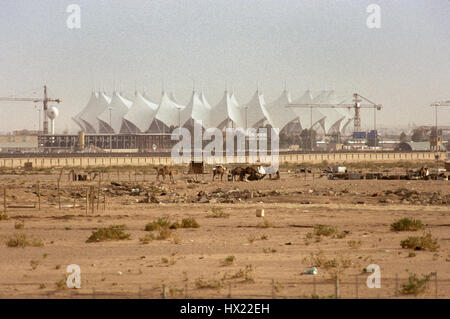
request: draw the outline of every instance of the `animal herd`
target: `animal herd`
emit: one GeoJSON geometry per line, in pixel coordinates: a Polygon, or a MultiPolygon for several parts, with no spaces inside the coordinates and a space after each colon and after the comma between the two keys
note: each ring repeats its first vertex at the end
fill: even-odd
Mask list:
{"type": "MultiPolygon", "coordinates": [[[[236,167],[230,170],[228,170],[225,166],[221,165],[216,165],[212,170],[212,179],[214,182],[216,175],[222,182],[225,175],[229,181],[237,181],[235,180],[243,181],[245,180],[252,181],[264,179],[268,174],[270,179],[273,179],[271,175],[275,175],[275,179],[280,179],[280,174],[278,169],[274,174],[266,172],[263,166],[258,166],[254,167],[250,166],[245,167],[236,167]]],[[[155,168],[156,172],[156,178],[159,182],[161,175],[164,181],[167,175],[171,179],[169,180],[173,181],[173,172],[171,168],[167,166],[155,168]]]]}

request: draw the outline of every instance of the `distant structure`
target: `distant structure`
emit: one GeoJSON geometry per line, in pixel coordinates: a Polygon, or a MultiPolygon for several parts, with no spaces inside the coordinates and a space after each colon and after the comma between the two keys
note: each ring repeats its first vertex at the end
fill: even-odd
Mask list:
{"type": "MultiPolygon", "coordinates": [[[[355,101],[351,105],[343,104],[344,100],[337,97],[334,91],[321,91],[314,97],[309,90],[293,102],[289,90],[284,90],[279,98],[270,103],[266,102],[262,91],[258,89],[250,100],[243,104],[239,103],[234,93],[225,89],[222,99],[213,108],[208,102],[203,92],[193,91],[190,101],[187,105],[182,105],[175,100],[173,93],[162,92],[159,103],[152,102],[145,94],[135,93],[133,100],[129,100],[120,93],[114,91],[111,97],[104,92],[93,92],[86,106],[73,119],[80,129],[89,134],[123,134],[168,133],[175,127],[192,127],[194,122],[201,123],[204,129],[212,127],[222,129],[229,127],[246,129],[264,127],[268,125],[281,130],[300,133],[302,129],[308,129],[312,127],[325,135],[340,134],[348,134],[349,125],[356,120],[360,128],[360,114],[359,109],[367,106],[360,103],[364,98],[359,95],[355,96],[355,101]],[[288,107],[294,104],[308,105],[312,112],[288,107]],[[328,105],[319,109],[318,105],[328,105]],[[355,115],[350,111],[355,107],[355,115]]],[[[379,110],[382,106],[376,105],[369,101],[371,107],[379,110]]]]}
{"type": "Polygon", "coordinates": [[[57,108],[53,106],[47,110],[47,116],[50,120],[50,134],[53,135],[55,134],[55,121],[59,114],[59,112],[57,108]]]}

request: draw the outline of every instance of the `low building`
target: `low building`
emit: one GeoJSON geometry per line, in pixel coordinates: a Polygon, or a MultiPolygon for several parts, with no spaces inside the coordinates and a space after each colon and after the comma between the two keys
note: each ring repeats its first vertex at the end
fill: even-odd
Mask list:
{"type": "MultiPolygon", "coordinates": [[[[416,142],[410,141],[412,142],[402,142],[398,144],[395,148],[395,151],[407,152],[414,151],[430,151],[431,149],[431,145],[430,141],[416,142]]],[[[445,146],[441,145],[441,151],[445,151],[444,147],[445,146]]]]}
{"type": "Polygon", "coordinates": [[[0,152],[29,152],[38,150],[38,136],[14,135],[8,135],[6,136],[0,136],[0,152]]]}

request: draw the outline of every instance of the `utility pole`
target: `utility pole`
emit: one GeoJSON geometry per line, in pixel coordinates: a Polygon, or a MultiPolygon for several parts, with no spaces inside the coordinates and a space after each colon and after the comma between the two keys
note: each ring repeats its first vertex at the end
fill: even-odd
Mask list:
{"type": "Polygon", "coordinates": [[[109,109],[109,125],[111,130],[110,139],[110,153],[112,153],[112,139],[113,135],[112,126],[112,114],[111,116],[112,109],[111,107],[107,108],[109,109]]]}
{"type": "Polygon", "coordinates": [[[440,136],[438,132],[438,107],[450,106],[450,101],[438,101],[440,102],[435,102],[430,105],[435,108],[435,133],[434,131],[435,136],[434,137],[432,132],[431,135],[432,139],[431,140],[435,145],[433,145],[435,150],[436,170],[436,179],[437,177],[439,172],[438,171],[439,167],[438,167],[440,155],[439,156],[440,147],[440,143],[442,143],[442,137],[440,141],[440,136]]]}

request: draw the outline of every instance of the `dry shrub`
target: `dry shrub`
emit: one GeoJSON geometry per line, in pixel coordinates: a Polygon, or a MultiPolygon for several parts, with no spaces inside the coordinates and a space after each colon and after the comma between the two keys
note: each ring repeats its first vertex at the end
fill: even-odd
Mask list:
{"type": "Polygon", "coordinates": [[[347,242],[349,247],[353,249],[357,249],[360,248],[361,244],[361,241],[360,240],[356,241],[355,240],[351,240],[347,242]]]}
{"type": "Polygon", "coordinates": [[[227,256],[222,263],[223,266],[229,266],[233,264],[236,259],[236,257],[231,255],[229,256],[227,256]]]}
{"type": "Polygon", "coordinates": [[[274,224],[266,219],[262,222],[257,223],[256,227],[259,228],[267,228],[274,227],[274,224]]]}
{"type": "Polygon", "coordinates": [[[139,241],[143,244],[148,244],[150,243],[155,239],[153,234],[151,233],[150,233],[140,238],[139,237],[139,241]]]}
{"type": "Polygon", "coordinates": [[[112,225],[107,228],[100,228],[96,231],[94,231],[90,237],[85,241],[88,243],[105,241],[118,240],[126,240],[130,239],[130,235],[129,233],[125,233],[124,230],[126,229],[125,225],[112,225]]]}
{"type": "Polygon", "coordinates": [[[223,287],[223,281],[221,280],[209,280],[207,281],[202,278],[198,278],[195,282],[196,288],[199,289],[219,289],[223,287]]]}
{"type": "Polygon", "coordinates": [[[232,274],[231,279],[242,279],[246,282],[254,282],[253,275],[254,268],[251,264],[250,265],[246,265],[245,268],[241,269],[233,275],[232,274]]]}
{"type": "Polygon", "coordinates": [[[18,233],[14,234],[12,238],[8,239],[6,243],[7,247],[13,247],[13,248],[30,246],[35,247],[43,247],[44,245],[42,241],[37,239],[32,239],[30,242],[27,238],[25,234],[16,234],[18,233]]]}
{"type": "Polygon", "coordinates": [[[227,218],[231,215],[229,213],[225,213],[222,208],[218,207],[213,207],[212,209],[212,213],[206,215],[207,218],[227,218]]]}
{"type": "Polygon", "coordinates": [[[181,224],[181,228],[199,228],[200,226],[198,222],[193,217],[190,217],[182,219],[181,224]]]}
{"type": "Polygon", "coordinates": [[[15,229],[23,229],[24,227],[24,222],[16,222],[15,225],[15,229]]]}
{"type": "Polygon", "coordinates": [[[169,222],[168,218],[158,218],[157,220],[149,223],[145,226],[145,231],[154,231],[159,230],[163,228],[169,228],[171,225],[170,220],[169,222]]]}
{"type": "Polygon", "coordinates": [[[406,239],[401,241],[400,244],[402,248],[407,248],[417,250],[422,250],[434,252],[438,250],[440,246],[437,243],[437,239],[432,237],[431,233],[429,232],[428,232],[423,234],[424,235],[419,237],[417,236],[411,236],[406,239]]]}
{"type": "Polygon", "coordinates": [[[172,235],[172,230],[168,228],[161,228],[158,233],[156,239],[159,240],[165,240],[169,239],[172,235]]]}
{"type": "MultiPolygon", "coordinates": [[[[313,234],[317,237],[323,236],[327,237],[338,238],[344,238],[347,234],[351,233],[349,231],[345,230],[341,232],[336,227],[327,225],[322,225],[318,224],[320,225],[315,225],[314,228],[313,234]]],[[[309,235],[309,238],[313,236],[309,235]]],[[[308,238],[308,233],[307,236],[308,238]]]]}
{"type": "Polygon", "coordinates": [[[399,220],[393,223],[392,223],[390,227],[391,231],[413,231],[422,230],[424,227],[421,221],[416,219],[404,218],[403,218],[399,220]]]}
{"type": "Polygon", "coordinates": [[[408,282],[407,284],[403,284],[401,289],[401,293],[405,295],[417,295],[423,293],[427,289],[427,285],[430,279],[431,275],[431,274],[427,275],[423,275],[421,279],[414,273],[413,273],[409,275],[408,282]]]}

